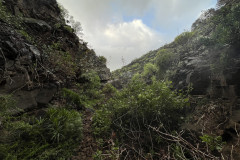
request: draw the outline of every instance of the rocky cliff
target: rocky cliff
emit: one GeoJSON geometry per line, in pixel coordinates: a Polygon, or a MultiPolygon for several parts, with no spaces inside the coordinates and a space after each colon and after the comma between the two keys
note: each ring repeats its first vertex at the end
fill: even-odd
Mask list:
{"type": "Polygon", "coordinates": [[[177,89],[183,89],[192,84],[193,89],[192,94],[195,95],[208,95],[212,97],[227,97],[229,90],[233,89],[237,96],[240,96],[239,70],[240,65],[239,44],[239,33],[237,16],[239,16],[238,10],[239,4],[235,1],[229,1],[226,5],[218,9],[210,9],[201,15],[201,17],[192,25],[192,29],[177,36],[173,42],[158,49],[150,52],[140,58],[133,61],[128,65],[120,69],[113,72],[115,79],[115,83],[120,87],[128,82],[132,78],[135,73],[144,73],[144,66],[148,63],[156,64],[159,69],[160,70],[164,68],[161,79],[166,79],[171,80],[177,89]],[[161,58],[165,57],[169,58],[169,64],[164,64],[166,68],[158,64],[161,58]],[[228,33],[223,33],[227,30],[233,30],[228,33]],[[226,26],[235,26],[231,28],[226,26]]]}
{"type": "Polygon", "coordinates": [[[75,34],[73,29],[68,25],[66,24],[56,0],[6,0],[0,2],[0,85],[0,94],[12,94],[17,101],[17,106],[22,109],[31,109],[44,106],[49,103],[60,88],[64,87],[68,87],[77,82],[83,81],[81,75],[92,70],[96,71],[103,82],[110,80],[110,71],[94,52],[87,47],[86,43],[81,41],[75,34]]]}
{"type": "Polygon", "coordinates": [[[239,141],[240,121],[239,115],[240,103],[240,76],[239,78],[240,70],[240,46],[239,42],[240,38],[240,24],[239,20],[240,16],[240,1],[230,0],[225,1],[219,1],[217,9],[210,9],[201,15],[199,19],[192,25],[191,31],[187,31],[177,36],[173,42],[158,49],[150,52],[135,60],[128,65],[112,73],[115,78],[111,83],[119,88],[126,86],[134,75],[138,73],[148,82],[151,83],[151,77],[154,76],[161,80],[167,80],[172,81],[174,88],[181,90],[187,90],[191,87],[191,102],[190,121],[182,127],[197,133],[206,133],[210,135],[217,135],[227,144],[220,150],[225,158],[239,159],[240,156],[238,152],[239,148],[238,141],[239,141]]]}

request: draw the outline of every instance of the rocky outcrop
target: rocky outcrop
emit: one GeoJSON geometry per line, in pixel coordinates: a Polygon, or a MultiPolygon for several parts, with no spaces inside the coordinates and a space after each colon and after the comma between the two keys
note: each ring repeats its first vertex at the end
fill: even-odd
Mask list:
{"type": "MultiPolygon", "coordinates": [[[[168,80],[172,81],[174,89],[183,90],[187,90],[192,88],[190,97],[191,107],[190,111],[186,111],[190,118],[183,126],[183,130],[189,130],[193,133],[200,133],[195,135],[198,137],[201,135],[209,135],[215,137],[222,138],[220,143],[226,142],[219,151],[222,155],[222,158],[228,159],[230,157],[233,159],[239,159],[239,144],[240,120],[239,116],[240,104],[240,60],[239,25],[239,12],[240,2],[234,0],[218,1],[223,4],[217,10],[211,9],[205,13],[193,24],[191,32],[185,32],[177,37],[173,42],[162,47],[157,50],[152,51],[119,70],[112,72],[116,80],[111,82],[117,87],[124,87],[136,73],[143,73],[145,64],[150,63],[158,65],[158,74],[153,75],[162,80],[168,80]],[[167,71],[162,71],[161,65],[156,64],[156,58],[161,58],[161,54],[165,54],[170,53],[174,56],[174,60],[166,67],[167,71]]],[[[142,74],[143,79],[147,77],[142,74]]]]}
{"type": "Polygon", "coordinates": [[[15,15],[21,15],[24,17],[28,18],[32,18],[49,22],[52,24],[62,21],[63,22],[64,21],[60,15],[61,12],[59,8],[56,0],[35,0],[34,2],[30,0],[5,0],[5,4],[11,12],[15,15]]]}
{"type": "MultiPolygon", "coordinates": [[[[114,71],[113,75],[115,79],[114,84],[121,87],[127,84],[134,74],[139,73],[143,73],[143,66],[148,63],[156,63],[156,57],[160,54],[162,50],[167,50],[173,54],[176,57],[173,63],[170,65],[165,73],[164,78],[172,81],[175,88],[178,89],[186,89],[191,85],[193,89],[191,93],[194,95],[207,95],[212,98],[227,98],[232,97],[232,90],[234,90],[235,96],[240,96],[239,88],[240,88],[239,74],[240,70],[240,60],[238,39],[236,38],[234,43],[232,43],[233,39],[228,43],[217,44],[217,39],[213,39],[218,34],[218,36],[224,38],[221,32],[217,33],[217,27],[221,21],[216,21],[213,17],[217,17],[222,16],[221,10],[210,9],[204,13],[200,17],[192,26],[192,30],[189,32],[185,32],[177,37],[173,42],[158,49],[150,52],[136,60],[119,70],[114,71]]],[[[234,6],[235,1],[231,1],[224,11],[225,12],[231,15],[230,10],[231,6],[234,6]]],[[[229,23],[234,23],[231,21],[225,20],[229,23]]],[[[225,17],[226,20],[229,17],[225,17]]]]}
{"type": "Polygon", "coordinates": [[[74,33],[70,26],[66,24],[56,1],[57,0],[6,0],[2,3],[6,6],[6,17],[0,17],[0,94],[12,94],[17,103],[18,107],[25,110],[46,106],[54,97],[61,87],[70,86],[77,81],[77,79],[82,73],[87,72],[86,68],[90,70],[95,70],[98,74],[103,82],[109,81],[111,75],[109,70],[104,63],[102,63],[92,50],[88,49],[85,43],[80,42],[79,38],[74,33]]]}

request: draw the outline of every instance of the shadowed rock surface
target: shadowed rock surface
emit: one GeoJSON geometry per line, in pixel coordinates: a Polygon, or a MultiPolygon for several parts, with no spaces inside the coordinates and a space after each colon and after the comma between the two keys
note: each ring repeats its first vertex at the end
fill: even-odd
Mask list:
{"type": "Polygon", "coordinates": [[[67,30],[67,26],[56,1],[54,0],[5,0],[3,3],[5,4],[11,17],[5,21],[0,21],[0,76],[0,94],[13,94],[17,101],[17,106],[22,109],[31,109],[47,105],[53,98],[55,93],[62,87],[68,86],[77,81],[81,74],[93,70],[97,72],[103,82],[105,82],[109,80],[111,76],[110,71],[105,64],[101,62],[96,54],[86,46],[85,42],[80,42],[79,38],[74,33],[67,30]],[[53,63],[59,59],[54,55],[67,53],[72,57],[71,62],[66,61],[67,64],[63,64],[62,69],[59,64],[61,59],[57,62],[53,63]],[[74,63],[75,69],[76,70],[72,71],[65,67],[73,65],[69,63],[74,63]],[[9,22],[16,22],[16,24],[12,24],[9,22]]]}

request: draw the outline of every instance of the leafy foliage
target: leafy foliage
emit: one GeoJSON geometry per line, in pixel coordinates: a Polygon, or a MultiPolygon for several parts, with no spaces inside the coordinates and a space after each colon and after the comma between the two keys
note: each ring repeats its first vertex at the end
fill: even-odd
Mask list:
{"type": "Polygon", "coordinates": [[[19,120],[17,121],[12,118],[4,122],[4,126],[6,134],[4,139],[0,139],[1,142],[0,147],[0,158],[3,159],[57,159],[66,158],[70,156],[75,145],[75,140],[81,139],[82,135],[82,122],[81,115],[77,112],[72,110],[68,110],[61,108],[51,108],[47,111],[45,116],[40,118],[28,117],[19,117],[19,120]]]}
{"type": "Polygon", "coordinates": [[[82,86],[85,91],[89,89],[99,89],[101,86],[100,78],[95,71],[89,71],[87,72],[82,74],[80,78],[85,82],[87,83],[83,84],[83,86],[82,86]]]}
{"type": "Polygon", "coordinates": [[[183,32],[183,33],[179,35],[175,38],[174,42],[180,45],[186,44],[190,39],[194,36],[195,32],[183,32]]]}
{"type": "Polygon", "coordinates": [[[11,14],[3,4],[3,0],[0,0],[0,20],[4,21],[5,22],[14,26],[19,29],[23,27],[21,25],[22,21],[22,17],[20,16],[15,16],[11,14]]]}
{"type": "Polygon", "coordinates": [[[64,88],[62,91],[63,95],[63,96],[66,100],[66,103],[72,107],[70,108],[74,108],[81,109],[84,107],[84,102],[86,98],[86,97],[81,96],[75,92],[69,89],[64,88]]]}
{"type": "Polygon", "coordinates": [[[92,108],[98,103],[102,101],[103,97],[103,96],[100,89],[101,85],[100,79],[96,72],[90,71],[89,72],[82,74],[79,78],[80,83],[76,84],[76,89],[73,90],[69,89],[66,88],[62,89],[62,96],[65,101],[66,106],[73,109],[77,109],[80,110],[86,108],[92,108]]]}
{"type": "Polygon", "coordinates": [[[46,50],[47,53],[49,58],[48,59],[51,65],[57,73],[62,73],[67,76],[74,77],[76,73],[77,67],[77,65],[73,57],[69,52],[65,52],[61,50],[61,43],[59,42],[53,42],[51,46],[46,50]]]}
{"type": "Polygon", "coordinates": [[[48,108],[46,119],[43,123],[43,127],[44,125],[46,128],[47,137],[51,138],[47,141],[55,143],[56,142],[62,142],[70,139],[74,140],[78,140],[81,139],[82,135],[81,133],[82,131],[82,121],[81,117],[79,113],[73,110],[69,110],[62,108],[57,109],[55,108],[50,108],[49,110],[48,108]]]}
{"type": "Polygon", "coordinates": [[[14,100],[11,95],[0,95],[0,116],[4,116],[4,115],[8,114],[8,112],[12,110],[17,109],[15,105],[16,102],[14,100]]]}
{"type": "Polygon", "coordinates": [[[104,56],[100,56],[98,57],[101,63],[102,62],[104,64],[108,63],[107,62],[107,60],[104,56]]]}
{"type": "Polygon", "coordinates": [[[175,54],[169,50],[167,49],[162,49],[158,51],[158,56],[156,58],[156,64],[158,68],[158,75],[160,79],[163,79],[164,77],[164,75],[169,67],[172,65],[175,59],[175,54]]]}
{"type": "Polygon", "coordinates": [[[65,25],[64,28],[65,29],[70,33],[73,33],[75,31],[70,27],[72,26],[65,25]]]}
{"type": "Polygon", "coordinates": [[[170,82],[163,82],[157,81],[153,78],[151,85],[147,85],[140,77],[140,75],[136,75],[128,86],[121,91],[117,92],[114,97],[107,102],[104,106],[95,113],[93,120],[94,132],[97,137],[111,137],[112,133],[116,133],[118,138],[122,143],[133,144],[142,148],[146,149],[146,153],[151,150],[155,150],[159,145],[154,133],[148,128],[151,126],[163,129],[172,130],[177,130],[179,126],[182,121],[183,112],[183,108],[188,105],[188,99],[182,94],[171,90],[170,82]]]}
{"type": "Polygon", "coordinates": [[[240,16],[240,3],[237,3],[233,5],[228,5],[223,7],[218,10],[216,15],[212,17],[211,21],[215,24],[216,24],[216,28],[214,34],[213,33],[213,38],[218,44],[222,45],[226,45],[226,44],[230,45],[234,45],[239,43],[240,38],[240,24],[239,20],[240,16]]]}
{"type": "Polygon", "coordinates": [[[225,142],[222,141],[222,137],[220,136],[211,136],[206,134],[202,136],[200,136],[200,137],[203,143],[204,141],[209,147],[211,151],[218,150],[216,151],[221,151],[225,142]]]}
{"type": "Polygon", "coordinates": [[[74,33],[79,36],[79,37],[83,35],[82,30],[83,32],[82,28],[81,23],[77,21],[74,20],[73,16],[70,16],[68,10],[64,8],[65,7],[60,4],[58,4],[59,7],[61,11],[61,16],[65,19],[66,23],[70,25],[71,26],[65,25],[64,28],[71,33],[74,33]]]}
{"type": "Polygon", "coordinates": [[[143,76],[148,79],[149,79],[153,76],[156,75],[158,69],[157,68],[154,64],[150,63],[147,63],[144,67],[144,69],[143,76]]]}

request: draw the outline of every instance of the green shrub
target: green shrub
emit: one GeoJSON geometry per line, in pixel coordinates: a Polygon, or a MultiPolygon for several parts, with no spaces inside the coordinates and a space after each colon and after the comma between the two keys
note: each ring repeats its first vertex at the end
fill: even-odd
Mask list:
{"type": "Polygon", "coordinates": [[[194,36],[195,32],[183,32],[183,33],[177,36],[174,41],[175,43],[180,45],[181,43],[181,45],[185,44],[194,36]]]}
{"type": "Polygon", "coordinates": [[[65,89],[62,89],[63,96],[66,100],[66,103],[72,107],[72,108],[83,109],[84,105],[84,101],[86,100],[86,97],[81,96],[77,93],[69,89],[63,88],[65,89]]]}
{"type": "Polygon", "coordinates": [[[171,90],[171,86],[170,82],[160,82],[153,79],[151,85],[147,85],[142,79],[141,81],[140,75],[135,75],[128,87],[119,92],[111,99],[99,110],[94,114],[93,123],[94,129],[94,133],[99,137],[109,137],[111,134],[111,130],[115,132],[117,136],[121,143],[125,143],[140,147],[146,151],[147,153],[153,150],[159,146],[158,142],[156,138],[156,134],[149,128],[150,126],[170,131],[174,130],[178,130],[180,125],[183,120],[184,115],[183,110],[184,106],[188,105],[188,99],[182,94],[171,90]],[[153,144],[155,148],[151,148],[153,144]]]}
{"type": "Polygon", "coordinates": [[[213,39],[208,37],[203,37],[199,38],[199,43],[200,45],[211,46],[215,44],[213,43],[215,43],[213,39]]]}
{"type": "Polygon", "coordinates": [[[93,119],[93,131],[94,135],[96,135],[98,137],[104,138],[108,138],[110,135],[111,131],[111,127],[112,123],[111,118],[112,113],[111,111],[106,109],[107,108],[102,108],[102,109],[95,111],[93,119]]]}
{"type": "Polygon", "coordinates": [[[36,119],[35,117],[21,117],[10,119],[4,123],[5,140],[1,138],[0,149],[0,159],[50,159],[65,159],[72,155],[73,150],[76,146],[76,140],[80,140],[82,137],[82,121],[81,116],[78,112],[71,110],[67,110],[63,108],[49,108],[44,117],[36,119]]]}
{"type": "Polygon", "coordinates": [[[55,72],[59,72],[65,74],[67,76],[71,76],[71,77],[75,76],[76,70],[77,70],[77,66],[75,61],[72,56],[69,52],[64,52],[60,50],[59,49],[60,44],[58,43],[53,43],[49,51],[49,59],[52,68],[54,68],[55,72]]]}
{"type": "Polygon", "coordinates": [[[61,23],[56,23],[54,26],[55,29],[59,29],[62,25],[61,23]]]}
{"type": "Polygon", "coordinates": [[[25,37],[28,42],[34,42],[33,38],[25,31],[23,30],[18,30],[18,31],[21,35],[25,37]]]}
{"type": "Polygon", "coordinates": [[[209,147],[211,151],[218,150],[216,151],[221,151],[223,147],[224,144],[225,146],[225,142],[222,141],[222,137],[220,136],[211,136],[206,134],[202,136],[200,136],[200,137],[202,141],[202,142],[206,143],[209,147]]]}
{"type": "Polygon", "coordinates": [[[7,21],[9,17],[9,15],[6,8],[2,3],[2,0],[0,0],[0,19],[4,21],[7,21]]]}
{"type": "Polygon", "coordinates": [[[18,15],[16,16],[11,14],[3,4],[3,0],[0,0],[0,19],[5,22],[12,25],[17,28],[20,29],[21,29],[22,17],[18,15]]]}
{"type": "Polygon", "coordinates": [[[108,99],[114,96],[117,92],[117,89],[111,84],[109,83],[107,84],[103,87],[101,91],[105,98],[106,99],[108,99]]]}
{"type": "Polygon", "coordinates": [[[216,27],[213,34],[212,33],[212,37],[216,43],[222,46],[225,45],[238,45],[240,40],[240,21],[239,23],[240,15],[240,3],[236,3],[233,5],[227,5],[218,10],[216,15],[211,18],[210,21],[210,22],[214,23],[216,27]]]}
{"type": "Polygon", "coordinates": [[[80,78],[84,80],[86,82],[84,86],[84,89],[99,89],[101,86],[100,78],[96,72],[94,71],[88,71],[90,72],[83,73],[80,78]]]}
{"type": "Polygon", "coordinates": [[[53,143],[57,142],[57,143],[65,141],[70,139],[73,140],[80,140],[82,136],[82,122],[81,115],[77,112],[73,110],[69,110],[62,108],[57,109],[55,108],[50,108],[49,110],[48,108],[46,119],[43,124],[44,127],[46,127],[46,137],[48,137],[48,141],[53,143]]]}
{"type": "Polygon", "coordinates": [[[64,28],[65,29],[70,33],[73,33],[75,31],[70,27],[72,26],[65,25],[64,28]]]}
{"type": "Polygon", "coordinates": [[[15,107],[15,102],[12,97],[11,95],[0,95],[0,112],[6,112],[7,109],[10,109],[15,107]]]}
{"type": "Polygon", "coordinates": [[[4,117],[5,116],[11,114],[11,112],[16,111],[14,110],[20,111],[20,109],[16,107],[16,102],[11,95],[0,95],[0,116],[4,117]]]}
{"type": "Polygon", "coordinates": [[[76,84],[77,89],[73,91],[73,90],[68,89],[64,88],[62,91],[62,95],[63,97],[66,101],[66,105],[71,108],[79,109],[88,108],[92,108],[103,99],[103,96],[100,89],[101,85],[100,79],[96,72],[91,72],[92,71],[83,74],[79,77],[79,81],[81,81],[81,83],[76,84]]]}
{"type": "Polygon", "coordinates": [[[158,70],[158,78],[163,79],[165,74],[167,70],[167,69],[171,67],[173,63],[176,58],[175,59],[175,54],[168,49],[162,49],[158,51],[156,59],[156,63],[158,70]]]}
{"type": "Polygon", "coordinates": [[[157,72],[157,68],[154,64],[150,63],[148,63],[145,65],[144,66],[143,76],[149,79],[153,76],[155,76],[157,72]]]}
{"type": "Polygon", "coordinates": [[[106,64],[107,63],[107,59],[103,56],[100,56],[98,57],[101,63],[106,64]]]}

